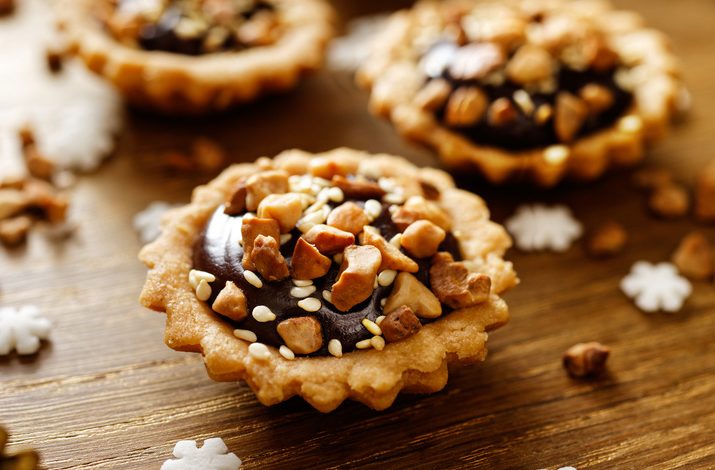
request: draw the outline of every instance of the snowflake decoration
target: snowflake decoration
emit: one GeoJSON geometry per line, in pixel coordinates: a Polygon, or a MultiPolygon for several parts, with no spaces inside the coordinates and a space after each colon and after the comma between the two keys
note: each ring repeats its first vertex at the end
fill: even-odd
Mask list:
{"type": "Polygon", "coordinates": [[[646,312],[654,312],[661,310],[668,312],[676,312],[680,310],[684,302],[689,296],[692,290],[691,283],[679,275],[676,268],[673,264],[664,262],[654,265],[644,261],[639,261],[633,265],[629,274],[620,283],[621,290],[629,297],[635,299],[635,303],[638,308],[646,312]]]}
{"type": "Polygon", "coordinates": [[[583,231],[582,225],[573,217],[568,207],[559,205],[550,207],[540,204],[520,206],[514,215],[505,222],[505,226],[514,237],[518,248],[525,251],[537,251],[550,250],[558,252],[566,251],[570,247],[571,243],[582,235],[583,231]]]}
{"type": "Polygon", "coordinates": [[[197,448],[197,442],[193,440],[185,440],[177,442],[172,453],[177,459],[166,460],[161,467],[162,470],[238,470],[242,464],[241,459],[233,453],[228,453],[228,449],[224,442],[221,438],[213,438],[205,440],[201,448],[197,448]]]}
{"type": "Polygon", "coordinates": [[[347,34],[332,41],[327,54],[327,64],[330,69],[346,71],[354,71],[363,63],[368,56],[372,47],[373,42],[377,33],[383,29],[387,23],[389,15],[371,15],[351,20],[347,26],[347,34]]]}
{"type": "Polygon", "coordinates": [[[47,339],[51,329],[51,324],[49,320],[41,316],[38,309],[33,306],[25,306],[18,309],[7,307],[0,307],[0,356],[9,354],[14,348],[20,355],[27,355],[36,353],[40,347],[40,340],[47,339]]]}
{"type": "Polygon", "coordinates": [[[151,203],[142,211],[136,214],[133,219],[133,226],[138,235],[141,242],[145,244],[154,241],[161,233],[161,219],[166,212],[177,206],[161,201],[156,201],[151,203]]]}

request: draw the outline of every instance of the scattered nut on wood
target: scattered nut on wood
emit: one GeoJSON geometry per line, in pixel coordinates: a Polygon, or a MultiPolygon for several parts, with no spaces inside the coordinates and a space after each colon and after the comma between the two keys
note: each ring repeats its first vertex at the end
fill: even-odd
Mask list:
{"type": "Polygon", "coordinates": [[[654,214],[664,218],[678,218],[684,216],[688,213],[690,204],[690,197],[686,188],[676,183],[672,183],[656,187],[651,194],[648,200],[648,205],[650,209],[654,214]]]}
{"type": "Polygon", "coordinates": [[[247,317],[248,313],[247,306],[247,300],[242,290],[231,281],[227,281],[223,289],[219,293],[212,305],[212,309],[216,312],[229,318],[236,321],[240,321],[247,317]]]}
{"type": "Polygon", "coordinates": [[[246,207],[248,211],[255,211],[262,200],[271,194],[282,194],[288,192],[289,188],[289,178],[286,172],[279,170],[269,170],[250,176],[246,182],[247,195],[246,196],[246,207]]]}
{"type": "Polygon", "coordinates": [[[33,177],[47,181],[51,181],[55,173],[56,168],[54,163],[41,154],[39,150],[35,144],[30,144],[23,149],[24,153],[25,163],[28,171],[33,177]]]}
{"type": "Polygon", "coordinates": [[[247,191],[246,187],[244,183],[240,183],[234,192],[229,200],[225,203],[224,210],[225,214],[234,216],[242,214],[246,209],[246,199],[247,191]]]}
{"type": "Polygon", "coordinates": [[[302,236],[309,243],[313,244],[322,254],[331,255],[339,253],[349,246],[354,244],[356,238],[352,233],[344,231],[328,225],[322,224],[317,224],[302,236]]]}
{"type": "Polygon", "coordinates": [[[705,166],[698,176],[696,185],[695,196],[695,215],[698,220],[704,222],[711,222],[715,221],[715,158],[705,166]]]}
{"type": "Polygon", "coordinates": [[[320,349],[323,343],[322,330],[320,322],[313,317],[306,316],[302,317],[296,317],[281,321],[277,326],[277,331],[285,343],[294,353],[301,354],[310,354],[320,349]]]}
{"type": "Polygon", "coordinates": [[[367,229],[360,236],[360,243],[363,245],[371,245],[375,247],[380,251],[382,258],[382,262],[380,267],[380,271],[388,269],[397,271],[416,272],[419,270],[418,264],[413,260],[404,254],[396,247],[390,243],[375,230],[367,229]]]}
{"type": "Polygon", "coordinates": [[[621,224],[615,221],[606,221],[600,225],[587,236],[585,246],[587,254],[593,257],[598,258],[613,256],[619,254],[626,245],[628,237],[626,230],[621,224]]]}
{"type": "Polygon", "coordinates": [[[404,305],[387,313],[380,325],[384,338],[388,342],[394,342],[401,341],[417,333],[422,327],[420,320],[408,306],[404,305]]]}
{"type": "Polygon", "coordinates": [[[383,311],[390,312],[403,306],[409,307],[418,317],[425,318],[436,318],[442,315],[442,306],[438,298],[423,284],[414,276],[414,275],[404,272],[398,274],[394,283],[393,290],[386,300],[383,311]]]}
{"type": "Polygon", "coordinates": [[[554,122],[555,133],[561,142],[571,142],[581,129],[588,115],[588,108],[585,102],[577,97],[567,92],[561,92],[557,94],[554,122]]]}
{"type": "Polygon", "coordinates": [[[244,253],[242,260],[243,268],[254,271],[255,267],[251,257],[256,238],[260,235],[271,237],[279,243],[280,239],[280,231],[278,222],[273,219],[253,217],[242,221],[241,229],[244,253]]]}
{"type": "Polygon", "coordinates": [[[587,343],[579,343],[569,348],[563,355],[563,365],[569,375],[575,378],[597,377],[605,371],[606,364],[611,349],[597,342],[589,342],[587,343]]]}
{"type": "Polygon", "coordinates": [[[353,202],[346,202],[335,208],[331,211],[327,219],[327,225],[332,226],[336,228],[356,235],[363,230],[364,226],[369,224],[370,220],[363,209],[353,202]]]}
{"type": "Polygon", "coordinates": [[[294,279],[310,280],[319,278],[327,274],[332,263],[331,259],[321,254],[319,250],[301,237],[296,242],[291,260],[291,265],[294,279]]]}
{"type": "Polygon", "coordinates": [[[412,256],[419,258],[424,258],[432,256],[437,252],[440,245],[446,237],[446,232],[441,228],[432,222],[427,220],[419,220],[409,225],[404,231],[401,239],[402,247],[412,256]]]}
{"type": "Polygon", "coordinates": [[[287,233],[291,231],[302,216],[303,206],[301,197],[297,194],[293,193],[286,193],[284,194],[270,194],[261,200],[257,209],[257,215],[261,218],[271,218],[277,220],[281,233],[287,233]]]}
{"type": "Polygon", "coordinates": [[[371,181],[366,181],[353,179],[349,179],[341,175],[337,175],[332,178],[332,184],[343,191],[345,198],[350,199],[364,200],[369,199],[380,199],[387,193],[380,187],[378,183],[371,181]]]}
{"type": "Polygon", "coordinates": [[[686,235],[682,240],[673,254],[671,259],[673,263],[684,276],[694,280],[704,281],[712,278],[715,271],[715,263],[713,250],[711,244],[703,233],[698,231],[694,231],[686,235]]]}
{"type": "Polygon", "coordinates": [[[367,299],[372,294],[376,277],[381,264],[382,258],[379,250],[372,245],[359,246],[353,245],[345,248],[340,274],[332,289],[331,302],[335,307],[342,311],[347,311],[354,306],[367,299]]]}
{"type": "Polygon", "coordinates": [[[290,275],[287,262],[280,252],[280,242],[271,236],[259,235],[255,238],[250,256],[250,262],[258,272],[268,281],[276,281],[284,279],[290,275]]]}
{"type": "Polygon", "coordinates": [[[430,269],[430,284],[439,301],[453,308],[465,308],[485,302],[489,298],[491,287],[491,278],[485,274],[470,272],[463,262],[455,262],[451,254],[444,252],[440,252],[433,257],[430,269]]]}

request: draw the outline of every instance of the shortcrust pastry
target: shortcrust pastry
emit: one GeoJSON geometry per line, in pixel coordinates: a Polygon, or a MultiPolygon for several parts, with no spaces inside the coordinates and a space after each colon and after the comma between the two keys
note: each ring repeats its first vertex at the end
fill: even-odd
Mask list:
{"type": "Polygon", "coordinates": [[[210,377],[220,381],[246,380],[262,403],[272,405],[298,394],[323,413],[334,409],[348,397],[376,409],[388,408],[400,391],[424,393],[438,391],[446,385],[449,365],[482,361],[486,355],[487,332],[508,322],[507,306],[499,295],[518,282],[511,264],[501,258],[511,242],[503,227],[489,221],[489,213],[481,198],[456,188],[450,177],[441,171],[416,167],[399,157],[369,154],[347,148],[316,155],[289,150],[274,158],[230,167],[214,181],[196,190],[191,204],[165,215],[162,235],[139,254],[150,270],[141,298],[145,306],[168,314],[165,342],[175,350],[202,352],[210,377]]]}
{"type": "Polygon", "coordinates": [[[543,186],[553,185],[566,176],[581,180],[596,178],[612,165],[630,165],[642,160],[645,144],[663,135],[687,90],[682,86],[678,63],[665,36],[661,32],[645,28],[641,17],[631,12],[614,10],[608,2],[597,0],[521,0],[501,1],[449,0],[442,2],[422,1],[410,10],[397,12],[375,43],[374,51],[358,73],[358,82],[371,89],[370,109],[376,114],[389,118],[403,135],[434,148],[448,166],[478,170],[494,183],[526,177],[543,186]]]}
{"type": "Polygon", "coordinates": [[[332,34],[332,10],[325,0],[64,0],[60,7],[62,22],[79,54],[91,69],[114,83],[130,101],[137,105],[171,113],[198,113],[221,110],[235,104],[248,101],[267,91],[279,91],[293,87],[303,72],[316,69],[322,61],[325,44],[332,34]]]}

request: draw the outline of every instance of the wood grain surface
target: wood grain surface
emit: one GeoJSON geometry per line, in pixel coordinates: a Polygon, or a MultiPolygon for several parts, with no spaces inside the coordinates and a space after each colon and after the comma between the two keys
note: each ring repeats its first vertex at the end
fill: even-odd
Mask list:
{"type": "MultiPolygon", "coordinates": [[[[154,200],[187,202],[192,187],[209,177],[168,176],[156,165],[156,153],[186,147],[193,137],[204,135],[218,139],[239,162],[295,147],[316,151],[343,145],[404,155],[420,165],[437,165],[430,153],[400,140],[387,123],[373,119],[366,111],[366,94],[357,90],[348,74],[323,72],[310,77],[293,93],[266,99],[224,116],[197,121],[173,120],[132,113],[115,155],[99,172],[81,179],[74,193],[74,212],[81,225],[76,236],[61,243],[49,242],[36,232],[24,249],[0,252],[0,304],[7,305],[37,304],[56,325],[49,343],[33,358],[0,358],[0,422],[11,431],[10,449],[31,445],[40,451],[47,469],[158,469],[177,440],[219,436],[244,460],[244,468],[555,468],[566,465],[584,468],[715,469],[715,290],[711,283],[694,283],[694,293],[683,311],[675,315],[641,313],[620,292],[617,285],[635,260],[666,261],[679,239],[697,225],[689,219],[671,222],[654,219],[645,212],[643,196],[631,187],[627,171],[585,186],[566,185],[550,192],[488,186],[476,178],[461,177],[458,184],[485,196],[497,221],[503,221],[519,203],[534,201],[567,203],[588,229],[609,218],[623,222],[631,237],[626,252],[612,260],[595,261],[585,258],[579,245],[560,255],[509,252],[523,283],[506,296],[512,315],[511,323],[490,336],[490,357],[484,364],[452,372],[447,388],[431,396],[400,396],[392,408],[380,413],[350,402],[324,416],[297,399],[268,409],[258,403],[246,384],[214,383],[206,375],[199,355],[173,352],[162,344],[164,317],[139,307],[137,299],[146,271],[135,258],[140,246],[130,224],[133,215],[154,200]],[[594,381],[573,381],[560,368],[561,353],[575,342],[598,340],[613,348],[607,377],[594,381]]],[[[715,3],[710,0],[630,0],[616,3],[642,12],[651,24],[670,34],[681,57],[696,104],[689,121],[651,152],[650,161],[670,167],[688,184],[702,164],[715,156],[715,3]]],[[[345,18],[386,7],[386,2],[342,2],[336,3],[345,18]]],[[[714,242],[715,229],[700,226],[714,242]]]]}

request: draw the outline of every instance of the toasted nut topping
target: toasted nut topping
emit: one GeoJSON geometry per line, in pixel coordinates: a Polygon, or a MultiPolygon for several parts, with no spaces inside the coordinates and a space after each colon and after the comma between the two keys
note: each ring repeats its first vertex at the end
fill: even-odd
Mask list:
{"type": "Polygon", "coordinates": [[[571,142],[583,125],[588,114],[588,108],[584,101],[567,92],[561,92],[557,95],[556,102],[556,107],[554,125],[556,134],[560,141],[565,142],[571,142]]]}
{"type": "Polygon", "coordinates": [[[11,218],[0,220],[0,243],[9,246],[17,246],[25,241],[33,223],[33,219],[28,216],[22,215],[11,218]]]}
{"type": "Polygon", "coordinates": [[[430,81],[419,91],[415,97],[415,104],[422,109],[426,111],[434,111],[442,107],[446,102],[452,90],[452,88],[448,81],[443,79],[434,79],[430,81]]]}
{"type": "Polygon", "coordinates": [[[487,108],[488,103],[488,99],[485,93],[476,87],[460,87],[452,93],[447,104],[445,114],[445,122],[451,126],[470,126],[475,124],[481,120],[487,108]]]}
{"type": "Polygon", "coordinates": [[[374,199],[370,199],[365,202],[364,209],[367,216],[372,220],[373,220],[380,216],[383,210],[382,205],[380,202],[374,199]]]}
{"type": "Polygon", "coordinates": [[[234,333],[234,336],[240,339],[244,340],[248,342],[253,343],[257,341],[257,335],[252,331],[244,329],[235,329],[233,333],[234,333]]]}
{"type": "Polygon", "coordinates": [[[323,343],[322,332],[322,328],[320,322],[313,317],[306,316],[287,319],[281,322],[277,326],[277,331],[285,343],[294,353],[301,354],[310,354],[320,349],[323,343]]]}
{"type": "Polygon", "coordinates": [[[381,198],[385,195],[385,191],[375,182],[350,179],[340,175],[337,175],[332,178],[332,184],[339,188],[343,191],[344,197],[348,199],[352,199],[363,200],[373,198],[381,198]]]}
{"type": "Polygon", "coordinates": [[[690,197],[686,189],[682,186],[676,183],[672,183],[655,188],[648,201],[648,205],[652,212],[657,215],[666,218],[677,218],[686,215],[689,209],[690,203],[690,197]]]}
{"type": "Polygon", "coordinates": [[[378,285],[385,287],[391,285],[394,281],[397,275],[397,271],[389,269],[387,269],[380,272],[377,279],[378,281],[378,285]]]}
{"type": "Polygon", "coordinates": [[[264,305],[259,305],[254,307],[252,311],[252,316],[256,321],[264,323],[264,322],[268,322],[275,321],[276,317],[275,313],[270,310],[271,309],[264,305]]]}
{"type": "Polygon", "coordinates": [[[404,305],[408,307],[418,316],[424,318],[436,318],[442,315],[442,306],[436,296],[412,274],[402,272],[397,277],[393,289],[384,306],[384,311],[390,312],[404,305]]]}
{"type": "Polygon", "coordinates": [[[246,297],[243,292],[232,281],[227,281],[223,289],[219,293],[211,307],[214,311],[231,319],[237,321],[241,321],[248,316],[246,297]]]}
{"type": "Polygon", "coordinates": [[[446,237],[446,232],[441,228],[428,220],[419,220],[409,225],[402,234],[401,241],[402,247],[412,256],[418,258],[425,258],[434,255],[446,237]]]}
{"type": "Polygon", "coordinates": [[[633,183],[637,188],[647,190],[652,190],[658,187],[668,185],[674,182],[673,174],[668,169],[655,167],[645,168],[634,173],[633,178],[633,183]]]}
{"type": "Polygon", "coordinates": [[[281,345],[279,349],[279,353],[286,359],[289,360],[293,360],[295,359],[295,355],[293,351],[285,345],[281,345]]]}
{"type": "Polygon", "coordinates": [[[379,250],[373,246],[353,246],[345,248],[343,261],[340,276],[333,286],[332,290],[331,303],[341,311],[346,311],[370,297],[373,291],[375,279],[381,264],[382,258],[379,250]]]}
{"type": "Polygon", "coordinates": [[[419,182],[420,188],[421,188],[425,198],[432,201],[439,200],[441,196],[441,191],[436,187],[430,183],[426,181],[420,180],[419,182]]]}
{"type": "Polygon", "coordinates": [[[278,242],[275,238],[268,236],[258,235],[255,239],[250,256],[250,262],[261,275],[265,279],[269,281],[277,281],[290,276],[287,262],[280,252],[280,247],[278,242]]]}
{"type": "Polygon", "coordinates": [[[335,254],[341,252],[347,247],[355,243],[355,236],[351,233],[344,231],[328,225],[319,224],[310,229],[303,237],[306,241],[313,244],[321,253],[329,255],[335,254]]]}
{"type": "Polygon", "coordinates": [[[470,273],[463,262],[455,262],[450,254],[446,252],[441,252],[434,256],[430,270],[430,283],[433,291],[441,301],[453,308],[463,308],[472,306],[486,301],[489,297],[491,286],[491,280],[487,275],[479,273],[470,273]]]}
{"type": "Polygon", "coordinates": [[[712,246],[708,240],[702,232],[695,231],[686,235],[681,241],[678,247],[671,258],[673,262],[682,274],[691,279],[702,281],[711,279],[715,271],[712,246]]]}
{"type": "Polygon", "coordinates": [[[253,272],[249,270],[244,270],[243,275],[247,282],[248,282],[252,285],[257,288],[261,288],[263,287],[263,283],[259,277],[253,272]]]}
{"type": "Polygon", "coordinates": [[[403,340],[417,333],[422,327],[421,323],[412,310],[408,306],[404,305],[389,312],[380,323],[384,338],[389,342],[395,342],[403,340]]]}
{"type": "Polygon", "coordinates": [[[505,59],[504,53],[500,47],[492,43],[485,42],[483,43],[473,43],[460,48],[455,54],[449,67],[449,74],[454,78],[458,80],[477,80],[486,77],[488,74],[497,69],[504,63],[505,59]]]}
{"type": "Polygon", "coordinates": [[[344,176],[357,173],[359,164],[358,160],[337,158],[330,156],[322,156],[320,157],[314,157],[310,163],[310,171],[312,175],[329,180],[337,175],[344,176]]]}
{"type": "Polygon", "coordinates": [[[448,214],[435,202],[426,200],[422,197],[418,196],[413,196],[408,199],[404,205],[396,210],[392,215],[392,220],[401,231],[404,231],[409,225],[418,220],[429,220],[446,231],[450,230],[452,222],[448,214]]]}
{"type": "Polygon", "coordinates": [[[328,344],[328,350],[330,354],[336,357],[342,357],[343,354],[342,349],[342,344],[339,340],[335,339],[331,339],[328,344]]]}
{"type": "Polygon", "coordinates": [[[580,91],[579,94],[581,98],[586,104],[591,114],[598,114],[610,108],[614,101],[613,93],[606,87],[593,83],[585,85],[580,91]]]}
{"type": "Polygon", "coordinates": [[[571,377],[575,378],[594,377],[602,374],[605,370],[606,363],[611,349],[597,342],[590,342],[588,343],[580,343],[571,347],[564,353],[563,360],[563,365],[571,377]]]}
{"type": "Polygon", "coordinates": [[[242,263],[244,268],[250,270],[256,270],[251,258],[256,238],[260,235],[271,237],[275,239],[279,244],[280,236],[280,229],[277,221],[273,219],[252,217],[248,218],[244,218],[241,226],[241,230],[244,252],[242,263]]]}
{"type": "Polygon", "coordinates": [[[211,287],[205,279],[201,279],[197,285],[195,292],[197,298],[201,301],[206,301],[212,296],[212,291],[211,287]]]}
{"type": "Polygon", "coordinates": [[[258,360],[264,361],[270,359],[271,355],[270,351],[266,345],[262,343],[255,342],[250,344],[248,348],[249,354],[254,358],[258,360]]]}
{"type": "Polygon", "coordinates": [[[317,288],[313,285],[309,285],[311,286],[297,287],[297,286],[290,289],[290,295],[293,297],[302,299],[307,297],[314,293],[317,288]]]}
{"type": "Polygon", "coordinates": [[[490,126],[499,127],[507,125],[513,122],[518,117],[518,113],[512,102],[507,98],[503,97],[497,99],[489,105],[487,119],[490,126]]]}
{"type": "Polygon", "coordinates": [[[292,281],[295,286],[298,287],[306,287],[314,284],[312,280],[310,279],[300,279],[302,278],[295,279],[295,277],[292,281]]]}
{"type": "Polygon", "coordinates": [[[593,257],[598,258],[613,256],[621,252],[626,244],[628,236],[624,228],[620,223],[613,221],[607,221],[595,229],[586,239],[585,246],[587,254],[593,257]]]}
{"type": "Polygon", "coordinates": [[[332,263],[331,259],[321,254],[319,250],[301,237],[297,240],[291,260],[293,275],[295,278],[307,280],[319,278],[326,275],[329,270],[332,263]]]}
{"type": "Polygon", "coordinates": [[[284,194],[271,194],[265,197],[259,205],[257,212],[258,218],[272,218],[276,220],[280,228],[281,233],[288,233],[294,228],[297,222],[301,217],[303,208],[302,199],[298,194],[292,193],[284,194]]]}
{"type": "Polygon", "coordinates": [[[378,336],[382,334],[382,332],[380,328],[376,323],[366,318],[361,322],[364,327],[372,334],[378,336]]]}
{"type": "Polygon", "coordinates": [[[55,164],[44,156],[39,150],[36,145],[32,144],[24,148],[24,156],[27,169],[31,176],[47,181],[51,181],[55,173],[55,164]]]}
{"type": "Polygon", "coordinates": [[[318,298],[310,297],[300,300],[297,304],[299,307],[308,312],[315,312],[321,309],[322,305],[321,301],[318,298]]]}
{"type": "Polygon", "coordinates": [[[0,220],[13,216],[23,210],[28,206],[29,202],[27,195],[20,190],[12,189],[0,189],[0,220]]]}
{"type": "Polygon", "coordinates": [[[379,351],[383,350],[385,346],[385,339],[380,336],[373,336],[370,340],[371,346],[375,349],[379,351]]]}
{"type": "Polygon", "coordinates": [[[534,111],[534,104],[532,99],[528,92],[522,89],[520,89],[515,91],[512,95],[513,100],[525,115],[530,116],[534,111]]]}
{"type": "Polygon", "coordinates": [[[603,71],[608,70],[618,63],[619,59],[618,54],[609,47],[602,38],[597,38],[593,43],[589,56],[589,61],[592,68],[597,71],[603,71]]]}
{"type": "Polygon", "coordinates": [[[363,209],[353,202],[347,202],[332,210],[327,219],[327,224],[341,230],[357,235],[370,221],[363,209]]]}
{"type": "Polygon", "coordinates": [[[386,270],[390,270],[412,272],[417,272],[419,268],[416,262],[404,254],[397,248],[385,240],[375,229],[362,232],[360,236],[360,243],[363,245],[371,245],[377,248],[380,252],[382,258],[382,262],[380,266],[380,271],[386,270]]]}
{"type": "Polygon", "coordinates": [[[230,200],[225,203],[224,209],[224,213],[228,215],[239,215],[243,213],[246,209],[246,200],[247,190],[245,184],[241,183],[236,189],[230,199],[230,200]]]}
{"type": "Polygon", "coordinates": [[[554,59],[546,50],[538,46],[528,44],[519,48],[506,66],[506,73],[508,78],[514,82],[524,85],[542,81],[549,79],[552,75],[554,67],[554,59]]]}
{"type": "Polygon", "coordinates": [[[553,109],[550,105],[546,104],[541,104],[537,109],[534,115],[534,120],[538,125],[542,125],[548,122],[551,118],[553,114],[553,109]]]}
{"type": "Polygon", "coordinates": [[[247,195],[246,196],[246,207],[249,211],[253,211],[257,209],[261,201],[270,194],[280,194],[288,192],[289,188],[288,174],[280,170],[269,170],[258,174],[252,175],[246,182],[247,195]]]}
{"type": "Polygon", "coordinates": [[[193,289],[197,287],[199,282],[203,279],[210,283],[215,281],[216,277],[212,274],[204,271],[192,269],[189,273],[189,281],[193,289]]]}
{"type": "Polygon", "coordinates": [[[715,159],[705,166],[698,176],[695,197],[696,198],[695,213],[697,219],[704,222],[715,221],[715,159]]]}
{"type": "Polygon", "coordinates": [[[373,347],[373,345],[371,339],[367,339],[359,341],[355,344],[356,349],[369,349],[373,347]]]}

